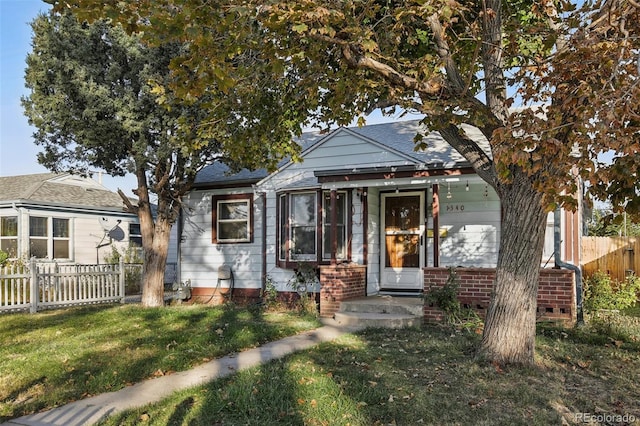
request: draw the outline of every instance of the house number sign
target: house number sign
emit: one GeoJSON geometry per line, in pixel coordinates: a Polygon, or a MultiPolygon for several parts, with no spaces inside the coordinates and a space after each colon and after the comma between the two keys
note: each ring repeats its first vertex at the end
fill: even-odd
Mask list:
{"type": "Polygon", "coordinates": [[[465,208],[464,204],[447,204],[446,207],[446,212],[462,212],[466,209],[465,208]]]}

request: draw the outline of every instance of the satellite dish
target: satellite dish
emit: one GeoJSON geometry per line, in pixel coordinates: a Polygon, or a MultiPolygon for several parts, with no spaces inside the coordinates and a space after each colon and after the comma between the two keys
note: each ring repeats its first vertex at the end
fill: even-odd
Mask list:
{"type": "Polygon", "coordinates": [[[121,222],[122,221],[119,219],[108,218],[103,216],[98,219],[98,220],[101,226],[106,233],[108,233],[116,228],[121,222]]]}

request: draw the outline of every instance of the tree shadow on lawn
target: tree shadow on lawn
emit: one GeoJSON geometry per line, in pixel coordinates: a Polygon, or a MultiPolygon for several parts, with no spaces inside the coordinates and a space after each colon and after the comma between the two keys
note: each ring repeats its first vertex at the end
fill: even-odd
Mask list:
{"type": "Polygon", "coordinates": [[[558,392],[561,385],[537,386],[536,377],[539,373],[536,369],[499,370],[491,365],[479,365],[472,359],[478,337],[470,334],[456,335],[453,331],[427,328],[418,330],[368,330],[352,335],[344,336],[333,342],[322,343],[313,349],[296,353],[261,366],[239,372],[233,376],[181,393],[151,407],[118,415],[108,421],[110,425],[133,424],[143,415],[148,416],[153,424],[190,425],[260,425],[264,424],[297,425],[328,424],[334,425],[431,424],[560,424],[560,415],[549,406],[549,394],[558,392]]]}
{"type": "Polygon", "coordinates": [[[426,327],[412,330],[368,330],[352,335],[343,336],[333,342],[322,343],[315,347],[194,389],[184,391],[158,404],[139,410],[121,414],[108,421],[109,425],[136,424],[145,414],[152,424],[209,425],[228,424],[235,425],[282,424],[286,425],[341,424],[359,425],[406,424],[492,424],[538,425],[576,423],[581,413],[640,417],[638,384],[633,384],[640,368],[640,356],[608,348],[596,348],[601,356],[613,359],[580,367],[582,347],[569,342],[555,342],[552,346],[543,338],[538,351],[539,365],[529,368],[504,368],[474,361],[475,349],[480,336],[441,327],[426,327]],[[555,359],[558,351],[572,355],[568,360],[555,359]],[[629,370],[614,368],[615,363],[629,370]],[[625,365],[620,357],[630,362],[625,365]]]}
{"type": "Polygon", "coordinates": [[[92,324],[114,318],[102,314],[102,309],[91,308],[73,312],[53,312],[34,318],[35,327],[27,327],[41,331],[50,327],[55,338],[47,342],[35,342],[43,357],[53,364],[43,380],[36,380],[39,388],[37,397],[25,402],[15,403],[17,395],[30,393],[36,378],[23,377],[0,403],[4,406],[4,420],[47,409],[101,393],[114,391],[135,383],[157,376],[185,370],[231,352],[235,352],[280,337],[283,332],[279,323],[272,323],[244,309],[228,306],[222,308],[194,307],[143,309],[128,306],[115,309],[127,309],[125,320],[102,328],[106,331],[98,337],[94,334],[92,324]],[[69,334],[82,343],[81,347],[65,348],[62,343],[69,334]]]}

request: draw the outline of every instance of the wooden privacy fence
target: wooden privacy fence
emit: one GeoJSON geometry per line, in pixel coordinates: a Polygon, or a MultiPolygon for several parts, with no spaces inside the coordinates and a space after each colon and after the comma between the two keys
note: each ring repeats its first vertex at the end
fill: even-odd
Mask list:
{"type": "Polygon", "coordinates": [[[632,274],[640,275],[640,238],[634,237],[582,237],[582,268],[585,276],[589,276],[598,271],[605,272],[618,281],[623,281],[627,275],[632,274]]]}
{"type": "Polygon", "coordinates": [[[125,303],[125,266],[122,261],[118,264],[80,265],[38,264],[33,258],[27,265],[16,265],[0,268],[0,312],[28,310],[33,314],[39,310],[66,306],[116,302],[125,303]]]}

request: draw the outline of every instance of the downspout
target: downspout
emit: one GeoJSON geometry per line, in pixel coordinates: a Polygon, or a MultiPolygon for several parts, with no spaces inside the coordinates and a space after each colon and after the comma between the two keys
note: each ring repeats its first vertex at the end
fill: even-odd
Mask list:
{"type": "Polygon", "coordinates": [[[175,279],[178,284],[182,282],[181,277],[182,251],[183,234],[184,226],[183,222],[185,220],[183,207],[181,207],[179,211],[178,219],[176,224],[177,226],[176,238],[177,240],[177,256],[176,275],[175,279]]]}
{"type": "Polygon", "coordinates": [[[575,274],[575,281],[577,317],[577,322],[579,325],[584,323],[583,315],[582,298],[582,273],[580,267],[563,261],[561,257],[561,225],[560,210],[559,208],[554,211],[554,254],[555,266],[558,268],[564,268],[572,270],[575,274]]]}
{"type": "Polygon", "coordinates": [[[262,203],[262,233],[261,256],[261,289],[260,298],[263,298],[266,290],[267,274],[267,254],[266,256],[267,244],[266,240],[267,238],[267,201],[265,192],[259,192],[258,194],[261,199],[262,203]]]}

